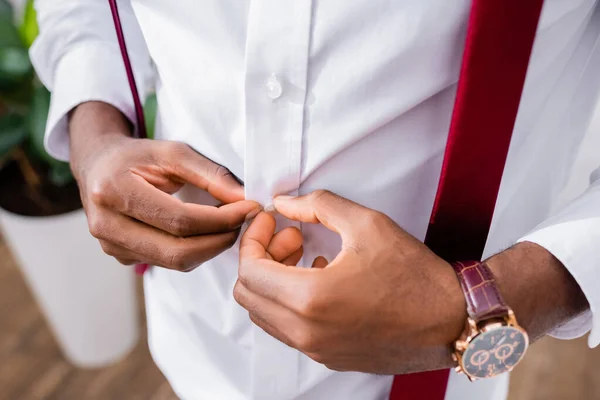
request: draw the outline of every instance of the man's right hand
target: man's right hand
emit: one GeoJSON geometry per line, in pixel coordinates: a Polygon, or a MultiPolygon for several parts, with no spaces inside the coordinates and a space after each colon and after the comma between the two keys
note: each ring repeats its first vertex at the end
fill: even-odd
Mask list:
{"type": "Polygon", "coordinates": [[[129,137],[130,127],[121,113],[110,105],[98,102],[89,102],[76,107],[70,119],[71,167],[79,185],[83,205],[87,215],[90,232],[99,240],[104,251],[124,264],[146,263],[181,271],[188,271],[219,254],[233,245],[245,220],[260,212],[259,203],[244,200],[244,190],[228,170],[197,153],[185,144],[177,142],[134,139],[129,137]],[[186,182],[205,190],[224,205],[216,207],[182,202],[171,195],[180,189],[186,182]]]}

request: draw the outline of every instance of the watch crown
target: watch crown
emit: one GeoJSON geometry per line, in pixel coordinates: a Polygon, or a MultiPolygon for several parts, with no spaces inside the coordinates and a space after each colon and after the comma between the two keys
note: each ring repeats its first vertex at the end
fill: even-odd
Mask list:
{"type": "Polygon", "coordinates": [[[452,353],[451,356],[454,362],[458,362],[458,358],[456,354],[454,353],[452,353]]]}
{"type": "Polygon", "coordinates": [[[455,349],[460,352],[464,352],[466,350],[467,346],[468,345],[466,341],[462,340],[457,340],[455,343],[455,349]]]}

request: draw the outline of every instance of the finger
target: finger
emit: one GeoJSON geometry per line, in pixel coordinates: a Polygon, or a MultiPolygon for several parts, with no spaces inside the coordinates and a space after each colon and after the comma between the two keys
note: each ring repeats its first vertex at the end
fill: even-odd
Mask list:
{"type": "Polygon", "coordinates": [[[290,268],[277,262],[266,259],[255,259],[247,258],[240,261],[238,272],[238,278],[243,285],[249,290],[255,294],[270,300],[275,303],[285,307],[291,310],[298,311],[303,305],[302,303],[319,290],[318,285],[321,279],[325,281],[327,279],[316,275],[327,271],[320,269],[290,268]]]}
{"type": "Polygon", "coordinates": [[[258,315],[249,312],[249,317],[252,322],[257,326],[267,333],[267,334],[285,344],[288,346],[293,348],[293,344],[291,340],[280,330],[273,325],[259,317],[258,315]]]}
{"type": "Polygon", "coordinates": [[[222,166],[217,164],[193,150],[190,146],[177,142],[170,142],[168,146],[163,145],[166,142],[161,142],[161,148],[163,152],[163,156],[161,162],[166,169],[172,174],[183,181],[205,190],[218,200],[227,203],[231,203],[244,200],[244,189],[229,170],[222,166]]]}
{"type": "Polygon", "coordinates": [[[254,294],[238,281],[237,281],[234,287],[233,295],[235,300],[244,308],[249,312],[249,316],[253,323],[258,326],[271,336],[279,340],[288,346],[293,347],[292,339],[284,332],[289,328],[299,323],[298,317],[294,315],[289,311],[263,298],[254,294]]]}
{"type": "Polygon", "coordinates": [[[312,268],[316,268],[321,269],[327,267],[328,263],[328,262],[324,257],[320,256],[316,258],[315,259],[311,267],[312,268]]]}
{"type": "Polygon", "coordinates": [[[238,231],[216,234],[193,236],[185,238],[176,237],[120,214],[107,214],[95,221],[98,217],[91,215],[90,230],[96,238],[109,242],[114,245],[124,248],[135,254],[139,255],[141,262],[181,271],[186,271],[201,264],[206,261],[213,258],[233,245],[237,239],[238,231]]]}
{"type": "Polygon", "coordinates": [[[141,264],[139,260],[114,257],[120,264],[127,266],[132,266],[137,264],[141,264]]]}
{"type": "Polygon", "coordinates": [[[273,216],[265,212],[260,212],[255,218],[242,236],[240,243],[240,261],[243,259],[262,259],[267,258],[267,249],[270,243],[276,228],[276,222],[273,216]]]}
{"type": "Polygon", "coordinates": [[[141,262],[141,257],[127,249],[104,240],[99,241],[103,251],[108,255],[115,258],[120,263],[124,265],[133,265],[141,262]]]}
{"type": "Polygon", "coordinates": [[[344,236],[351,232],[357,218],[362,218],[365,214],[371,210],[349,200],[325,190],[319,190],[307,195],[297,197],[283,196],[279,196],[274,199],[274,205],[279,213],[290,219],[308,223],[320,223],[324,225],[329,229],[338,233],[345,239],[344,236]]]}
{"type": "MultiPolygon", "coordinates": [[[[303,238],[299,229],[294,227],[288,227],[276,233],[271,239],[266,251],[271,255],[272,259],[278,262],[282,262],[283,260],[296,253],[302,246],[303,238]]],[[[299,261],[299,259],[295,262],[299,261]]]]}
{"type": "Polygon", "coordinates": [[[303,255],[303,248],[301,247],[293,253],[292,254],[281,261],[280,262],[285,265],[292,266],[294,266],[298,264],[298,263],[301,259],[303,255]]]}
{"type": "Polygon", "coordinates": [[[104,196],[97,192],[95,202],[105,207],[114,209],[122,213],[175,236],[186,236],[225,232],[237,229],[242,225],[247,217],[260,210],[260,204],[250,201],[242,201],[215,207],[183,202],[173,196],[158,189],[138,175],[134,175],[125,182],[112,183],[111,193],[104,196]]]}

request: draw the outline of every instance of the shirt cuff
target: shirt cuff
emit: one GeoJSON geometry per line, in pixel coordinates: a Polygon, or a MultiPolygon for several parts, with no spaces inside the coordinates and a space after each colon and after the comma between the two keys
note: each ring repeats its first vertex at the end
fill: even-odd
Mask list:
{"type": "Polygon", "coordinates": [[[600,201],[600,188],[592,187],[589,191],[554,217],[545,222],[529,234],[518,240],[518,242],[531,242],[542,246],[555,256],[566,268],[577,282],[588,301],[590,306],[589,310],[550,332],[549,335],[561,339],[571,339],[582,336],[591,330],[588,342],[590,347],[596,347],[600,342],[600,252],[597,247],[600,242],[600,216],[591,214],[598,214],[600,201]]]}
{"type": "MultiPolygon", "coordinates": [[[[131,121],[135,123],[135,111],[132,98],[120,52],[117,48],[99,43],[92,45],[88,44],[72,48],[63,55],[58,64],[53,79],[49,79],[45,71],[38,69],[38,74],[43,83],[52,91],[51,101],[45,135],[45,145],[48,152],[53,157],[63,161],[69,161],[68,113],[79,104],[88,101],[100,101],[110,104],[118,109],[131,121]]],[[[141,98],[144,98],[143,78],[136,74],[136,80],[141,98]]]]}

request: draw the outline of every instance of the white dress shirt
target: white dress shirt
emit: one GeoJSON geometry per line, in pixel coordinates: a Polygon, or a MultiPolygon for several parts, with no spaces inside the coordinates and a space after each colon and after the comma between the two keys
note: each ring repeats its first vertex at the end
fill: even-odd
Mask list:
{"type": "MultiPolygon", "coordinates": [[[[155,84],[158,98],[157,138],[184,142],[244,180],[247,198],[267,205],[275,194],[302,194],[324,188],[383,212],[416,237],[423,239],[437,186],[460,67],[470,0],[134,0],[121,2],[121,13],[141,92],[155,84]]],[[[564,263],[586,294],[592,310],[553,332],[554,337],[573,338],[592,330],[590,345],[598,345],[600,334],[600,174],[586,193],[554,216],[550,210],[565,183],[588,124],[600,87],[600,9],[594,0],[546,0],[486,252],[486,257],[524,239],[543,245],[564,263]]],[[[247,312],[235,303],[231,293],[237,274],[237,247],[188,274],[154,268],[145,276],[150,348],[155,361],[182,399],[357,400],[386,399],[393,377],[333,372],[272,338],[250,322],[247,312]]],[[[60,160],[69,158],[66,114],[76,105],[89,99],[111,103],[133,120],[134,111],[106,0],[37,0],[41,34],[30,52],[41,79],[53,92],[46,141],[48,150],[60,160]]],[[[501,399],[506,396],[508,376],[472,383],[452,372],[446,399],[501,399]]],[[[306,266],[319,254],[332,259],[340,248],[340,239],[320,225],[303,225],[306,266]]],[[[178,195],[186,201],[208,203],[212,200],[195,188],[185,187],[178,195]]]]}

